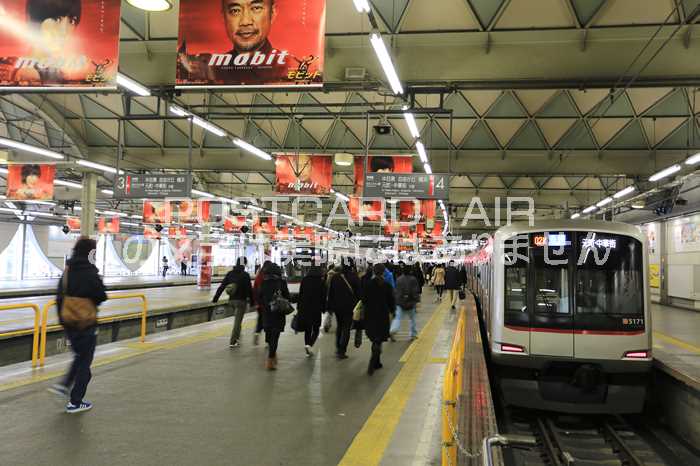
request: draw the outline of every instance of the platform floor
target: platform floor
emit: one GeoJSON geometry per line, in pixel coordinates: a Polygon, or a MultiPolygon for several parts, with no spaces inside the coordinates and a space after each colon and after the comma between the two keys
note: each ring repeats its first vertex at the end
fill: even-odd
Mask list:
{"type": "Polygon", "coordinates": [[[96,405],[91,412],[74,415],[64,415],[56,399],[45,391],[64,371],[70,357],[65,354],[49,358],[46,368],[32,372],[26,363],[0,368],[0,402],[3,428],[0,454],[3,464],[22,465],[50,464],[55,466],[108,464],[135,465],[363,465],[439,465],[441,380],[456,316],[445,302],[438,306],[429,302],[433,294],[428,292],[418,314],[420,338],[409,343],[405,321],[397,342],[384,344],[383,368],[370,377],[366,373],[370,345],[366,339],[360,349],[350,348],[348,360],[338,361],[334,355],[334,334],[323,334],[310,359],[304,356],[302,335],[294,335],[288,328],[280,340],[278,371],[271,372],[264,370],[265,345],[252,346],[253,314],[245,317],[243,346],[233,350],[227,348],[232,319],[219,320],[150,337],[148,343],[120,342],[98,347],[88,397],[96,405]]]}
{"type": "Polygon", "coordinates": [[[675,377],[680,378],[700,392],[700,312],[656,304],[652,304],[653,350],[654,358],[661,367],[675,377]]]}
{"type": "MultiPolygon", "coordinates": [[[[147,298],[149,314],[165,310],[175,311],[194,308],[203,304],[210,303],[219,284],[213,284],[211,290],[199,290],[196,285],[169,286],[110,292],[107,295],[116,296],[130,294],[144,294],[147,298]]],[[[20,330],[32,328],[34,320],[34,311],[29,308],[0,312],[0,334],[20,330]]],[[[140,312],[141,306],[139,299],[109,300],[100,306],[99,318],[140,312]]],[[[0,299],[1,304],[32,303],[37,304],[41,309],[49,301],[54,299],[54,296],[34,296],[30,297],[0,299]]],[[[49,312],[49,325],[53,325],[58,323],[56,308],[52,306],[49,312]]],[[[293,283],[288,286],[292,293],[298,292],[299,285],[293,283]]],[[[219,302],[224,304],[227,298],[224,294],[219,302]]]]}

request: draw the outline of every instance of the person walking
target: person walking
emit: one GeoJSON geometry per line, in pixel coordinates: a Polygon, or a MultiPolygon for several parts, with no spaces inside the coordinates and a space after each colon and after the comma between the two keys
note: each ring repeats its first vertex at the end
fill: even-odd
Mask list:
{"type": "Polygon", "coordinates": [[[442,264],[439,264],[434,267],[433,271],[432,280],[436,290],[437,295],[436,302],[440,301],[442,298],[443,292],[445,285],[445,270],[442,264]]]}
{"type": "Polygon", "coordinates": [[[278,361],[277,358],[277,352],[280,334],[284,331],[287,316],[283,313],[275,310],[270,304],[280,296],[288,301],[291,299],[287,284],[283,278],[281,268],[276,264],[270,262],[267,266],[262,268],[263,278],[262,284],[260,290],[260,299],[263,306],[263,322],[268,348],[268,356],[265,367],[269,370],[276,370],[278,361]]]}
{"type": "Polygon", "coordinates": [[[335,274],[332,278],[328,295],[328,308],[333,310],[337,320],[336,341],[336,354],[339,359],[345,359],[348,357],[346,353],[350,337],[350,332],[353,320],[352,316],[354,308],[359,299],[359,290],[360,292],[359,280],[354,270],[354,265],[350,262],[342,265],[342,272],[335,274]]]}
{"type": "Polygon", "coordinates": [[[297,304],[299,324],[304,330],[305,351],[307,357],[312,356],[311,348],[313,347],[319,335],[321,323],[322,315],[326,307],[326,297],[327,295],[325,281],[322,272],[321,267],[315,265],[310,267],[308,272],[301,282],[299,292],[297,304]]]}
{"type": "Polygon", "coordinates": [[[82,236],[76,243],[57,288],[56,299],[59,321],[64,328],[66,337],[70,342],[74,357],[71,367],[61,383],[55,384],[48,390],[64,399],[70,397],[65,409],[67,413],[76,413],[89,410],[94,406],[84,398],[92,375],[91,369],[97,338],[97,307],[107,299],[106,290],[97,268],[89,259],[95,255],[96,241],[82,236]]]}
{"type": "Polygon", "coordinates": [[[168,260],[166,256],[163,256],[162,261],[162,277],[165,278],[168,270],[169,270],[168,260]]]}
{"type": "Polygon", "coordinates": [[[459,299],[459,290],[461,289],[462,283],[461,276],[459,270],[454,266],[454,262],[452,259],[445,270],[445,288],[448,290],[451,307],[454,310],[459,299]]]}
{"type": "Polygon", "coordinates": [[[406,266],[403,272],[397,281],[395,290],[396,312],[390,328],[390,339],[395,342],[395,336],[401,325],[402,315],[408,314],[410,321],[410,331],[409,335],[411,340],[417,338],[416,317],[416,306],[420,299],[420,289],[418,281],[414,275],[410,272],[410,267],[406,266]]]}
{"type": "Polygon", "coordinates": [[[242,325],[242,321],[248,306],[253,306],[253,295],[250,275],[245,270],[246,259],[243,257],[237,260],[237,265],[230,271],[226,275],[217,290],[213,298],[212,302],[217,303],[222,293],[226,291],[229,298],[229,304],[231,307],[235,318],[230,339],[229,348],[237,348],[240,344],[240,337],[242,325]]]}
{"type": "Polygon", "coordinates": [[[263,330],[263,312],[264,310],[260,296],[260,292],[263,281],[263,269],[273,263],[267,259],[257,271],[253,284],[253,298],[258,314],[254,336],[253,341],[253,345],[255,346],[259,344],[259,337],[263,330]]]}
{"type": "Polygon", "coordinates": [[[385,266],[382,264],[377,264],[373,267],[374,273],[372,279],[368,281],[366,286],[363,290],[362,298],[364,313],[364,318],[363,322],[366,335],[372,344],[371,351],[371,357],[368,366],[367,374],[371,375],[378,369],[382,369],[381,356],[382,343],[389,338],[390,322],[390,314],[395,308],[395,303],[393,289],[384,279],[384,274],[385,266]]]}
{"type": "MultiPolygon", "coordinates": [[[[333,320],[333,313],[331,308],[327,308],[323,323],[323,329],[325,333],[329,333],[331,329],[333,320]]],[[[330,264],[326,273],[326,277],[325,282],[327,293],[330,289],[330,285],[333,278],[337,272],[336,268],[334,264],[330,264]]]]}
{"type": "Polygon", "coordinates": [[[181,274],[182,276],[186,276],[188,267],[186,260],[183,258],[181,262],[181,274]]]}

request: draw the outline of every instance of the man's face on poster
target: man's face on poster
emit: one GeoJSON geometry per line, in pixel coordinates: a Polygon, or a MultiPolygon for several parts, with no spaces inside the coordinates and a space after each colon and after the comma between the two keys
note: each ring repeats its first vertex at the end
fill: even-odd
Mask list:
{"type": "Polygon", "coordinates": [[[237,52],[251,52],[259,49],[266,41],[276,14],[276,8],[273,0],[222,0],[224,20],[227,34],[237,52]]]}

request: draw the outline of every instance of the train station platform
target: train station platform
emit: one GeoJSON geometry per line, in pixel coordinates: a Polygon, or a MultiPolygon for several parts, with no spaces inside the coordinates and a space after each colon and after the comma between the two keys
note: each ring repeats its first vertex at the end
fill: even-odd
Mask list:
{"type": "Polygon", "coordinates": [[[700,393],[700,312],[656,304],[652,304],[653,352],[656,365],[670,375],[683,381],[700,393]]]}
{"type": "Polygon", "coordinates": [[[245,316],[242,346],[233,350],[228,347],[231,319],[219,320],[149,336],[145,345],[134,339],[98,346],[87,397],[95,406],[91,412],[68,416],[46,388],[65,372],[71,356],[66,353],[48,358],[45,368],[32,371],[28,362],[0,368],[0,403],[3,413],[3,440],[0,444],[0,456],[5,464],[87,465],[108,463],[149,465],[236,464],[267,465],[419,465],[440,464],[440,413],[442,378],[457,317],[446,301],[439,305],[432,304],[433,292],[426,292],[418,313],[419,338],[410,342],[405,321],[395,343],[386,342],[382,357],[384,368],[369,377],[366,372],[371,344],[365,339],[360,349],[349,348],[349,360],[335,359],[333,333],[321,335],[311,358],[305,358],[303,336],[294,334],[288,326],[280,341],[278,371],[265,371],[266,346],[253,346],[251,336],[255,315],[245,316]]]}

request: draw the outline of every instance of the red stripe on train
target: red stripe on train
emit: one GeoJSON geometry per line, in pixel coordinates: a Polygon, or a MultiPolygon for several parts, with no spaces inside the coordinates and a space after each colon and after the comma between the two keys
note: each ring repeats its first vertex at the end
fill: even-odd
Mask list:
{"type": "Polygon", "coordinates": [[[628,336],[641,335],[645,333],[645,330],[622,331],[593,330],[581,329],[566,329],[546,328],[530,327],[512,326],[506,325],[505,327],[511,330],[518,331],[525,331],[543,333],[575,334],[580,335],[615,335],[628,336]]]}

